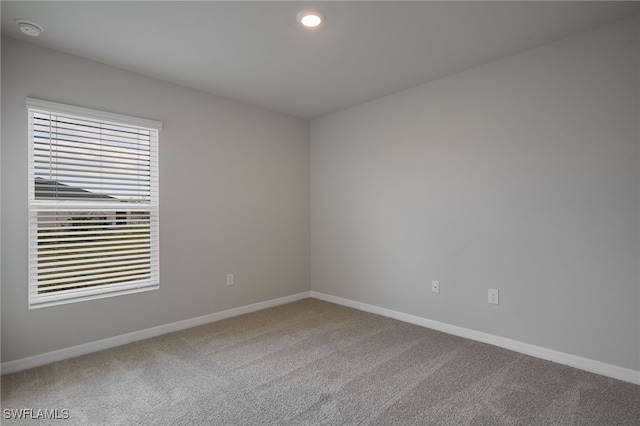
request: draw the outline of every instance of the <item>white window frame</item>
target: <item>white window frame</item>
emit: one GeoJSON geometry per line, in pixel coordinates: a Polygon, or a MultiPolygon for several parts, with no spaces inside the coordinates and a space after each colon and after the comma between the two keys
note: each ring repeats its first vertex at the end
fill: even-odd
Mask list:
{"type": "MultiPolygon", "coordinates": [[[[159,188],[158,157],[159,133],[163,126],[162,122],[57,103],[27,97],[29,149],[29,197],[29,281],[28,300],[30,309],[153,290],[159,288],[159,188]],[[41,196],[36,200],[35,148],[34,115],[42,113],[71,118],[90,120],[99,124],[108,125],[125,126],[149,132],[149,168],[147,182],[149,196],[143,200],[127,201],[108,196],[103,199],[58,199],[58,194],[50,199],[41,196]],[[55,290],[43,291],[44,274],[39,267],[44,256],[39,254],[38,243],[44,241],[44,236],[39,240],[39,220],[43,223],[52,215],[73,214],[83,215],[87,212],[95,214],[110,212],[116,217],[128,211],[137,213],[144,212],[145,229],[143,235],[148,232],[149,247],[141,268],[150,271],[142,278],[125,282],[109,283],[109,278],[105,278],[106,272],[98,272],[99,277],[96,281],[105,280],[105,282],[83,287],[79,286],[69,289],[71,285],[64,281],[61,285],[48,284],[55,290]]],[[[58,269],[64,271],[68,264],[82,263],[75,259],[54,261],[64,265],[58,269]]],[[[79,233],[70,235],[76,239],[81,231],[68,227],[64,238],[68,240],[70,233],[79,233]]],[[[127,269],[131,260],[123,254],[124,262],[119,258],[117,263],[126,263],[127,269]]],[[[99,231],[105,233],[119,233],[117,223],[114,231],[99,231]]],[[[110,250],[99,249],[103,255],[110,250]]],[[[54,226],[69,226],[55,222],[54,226]]],[[[101,154],[95,154],[95,158],[103,158],[101,154]]],[[[107,262],[104,257],[98,260],[103,263],[107,262]]],[[[109,234],[111,238],[122,238],[109,234]]],[[[90,252],[84,248],[82,254],[90,252]]],[[[131,219],[130,223],[140,223],[131,219]]],[[[63,277],[66,272],[57,274],[63,277]]],[[[101,136],[99,144],[104,143],[101,136]]],[[[53,243],[62,244],[66,241],[53,243]]],[[[70,268],[80,268],[76,265],[70,268]]],[[[55,237],[60,240],[64,237],[55,237]]]]}

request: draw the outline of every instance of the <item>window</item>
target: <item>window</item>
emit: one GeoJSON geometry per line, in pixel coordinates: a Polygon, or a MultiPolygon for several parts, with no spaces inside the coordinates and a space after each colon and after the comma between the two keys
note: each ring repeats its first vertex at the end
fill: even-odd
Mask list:
{"type": "Polygon", "coordinates": [[[29,307],[33,308],[155,289],[159,286],[158,157],[158,134],[163,124],[159,122],[27,98],[29,124],[29,307]]]}

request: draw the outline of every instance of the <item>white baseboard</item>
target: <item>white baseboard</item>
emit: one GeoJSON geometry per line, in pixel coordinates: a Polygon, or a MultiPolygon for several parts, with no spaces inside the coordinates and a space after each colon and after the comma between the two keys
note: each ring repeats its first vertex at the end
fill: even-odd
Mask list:
{"type": "Polygon", "coordinates": [[[633,370],[533,345],[509,339],[392,310],[314,291],[310,291],[257,303],[138,331],[29,357],[2,363],[0,367],[1,374],[8,374],[99,351],[177,331],[276,306],[310,297],[399,320],[450,334],[501,347],[521,353],[609,377],[640,385],[640,371],[633,370]]]}
{"type": "Polygon", "coordinates": [[[240,307],[202,316],[133,332],[67,348],[2,363],[0,367],[1,374],[8,374],[87,354],[107,349],[161,335],[209,323],[236,316],[284,304],[310,297],[310,291],[296,294],[240,307]]]}
{"type": "Polygon", "coordinates": [[[590,359],[553,350],[465,328],[444,323],[352,300],[312,291],[310,296],[314,298],[395,319],[454,335],[508,349],[517,352],[539,358],[609,377],[640,385],[640,371],[625,368],[590,359]]]}

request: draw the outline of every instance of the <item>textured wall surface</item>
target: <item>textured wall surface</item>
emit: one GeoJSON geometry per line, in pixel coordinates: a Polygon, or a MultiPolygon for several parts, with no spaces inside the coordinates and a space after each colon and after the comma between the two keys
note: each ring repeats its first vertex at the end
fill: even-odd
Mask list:
{"type": "Polygon", "coordinates": [[[2,362],[8,361],[249,304],[309,290],[309,165],[308,122],[234,101],[205,94],[126,71],[9,39],[2,41],[2,362]],[[28,156],[26,96],[162,121],[165,127],[160,134],[160,290],[33,310],[27,309],[27,176],[28,156]],[[226,273],[236,273],[236,286],[226,287],[226,273]]]}
{"type": "Polygon", "coordinates": [[[639,182],[639,19],[633,18],[491,63],[311,121],[312,290],[414,315],[640,371],[639,182]],[[487,304],[487,289],[500,289],[500,306],[487,304]],[[440,294],[431,293],[430,280],[440,280],[440,294]]]}

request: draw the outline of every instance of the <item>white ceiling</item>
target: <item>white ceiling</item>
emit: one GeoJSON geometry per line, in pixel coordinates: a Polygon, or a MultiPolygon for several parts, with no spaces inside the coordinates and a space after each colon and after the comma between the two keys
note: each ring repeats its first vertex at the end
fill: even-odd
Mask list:
{"type": "Polygon", "coordinates": [[[210,2],[170,1],[112,2],[76,1],[21,2],[1,1],[2,34],[219,95],[305,118],[313,118],[417,85],[422,83],[640,13],[640,2],[480,2],[376,2],[362,1],[210,2]],[[302,8],[320,8],[326,14],[326,22],[320,29],[312,31],[299,28],[295,16],[302,8]],[[45,28],[43,34],[35,39],[21,34],[14,23],[16,19],[33,20],[45,28]]]}

